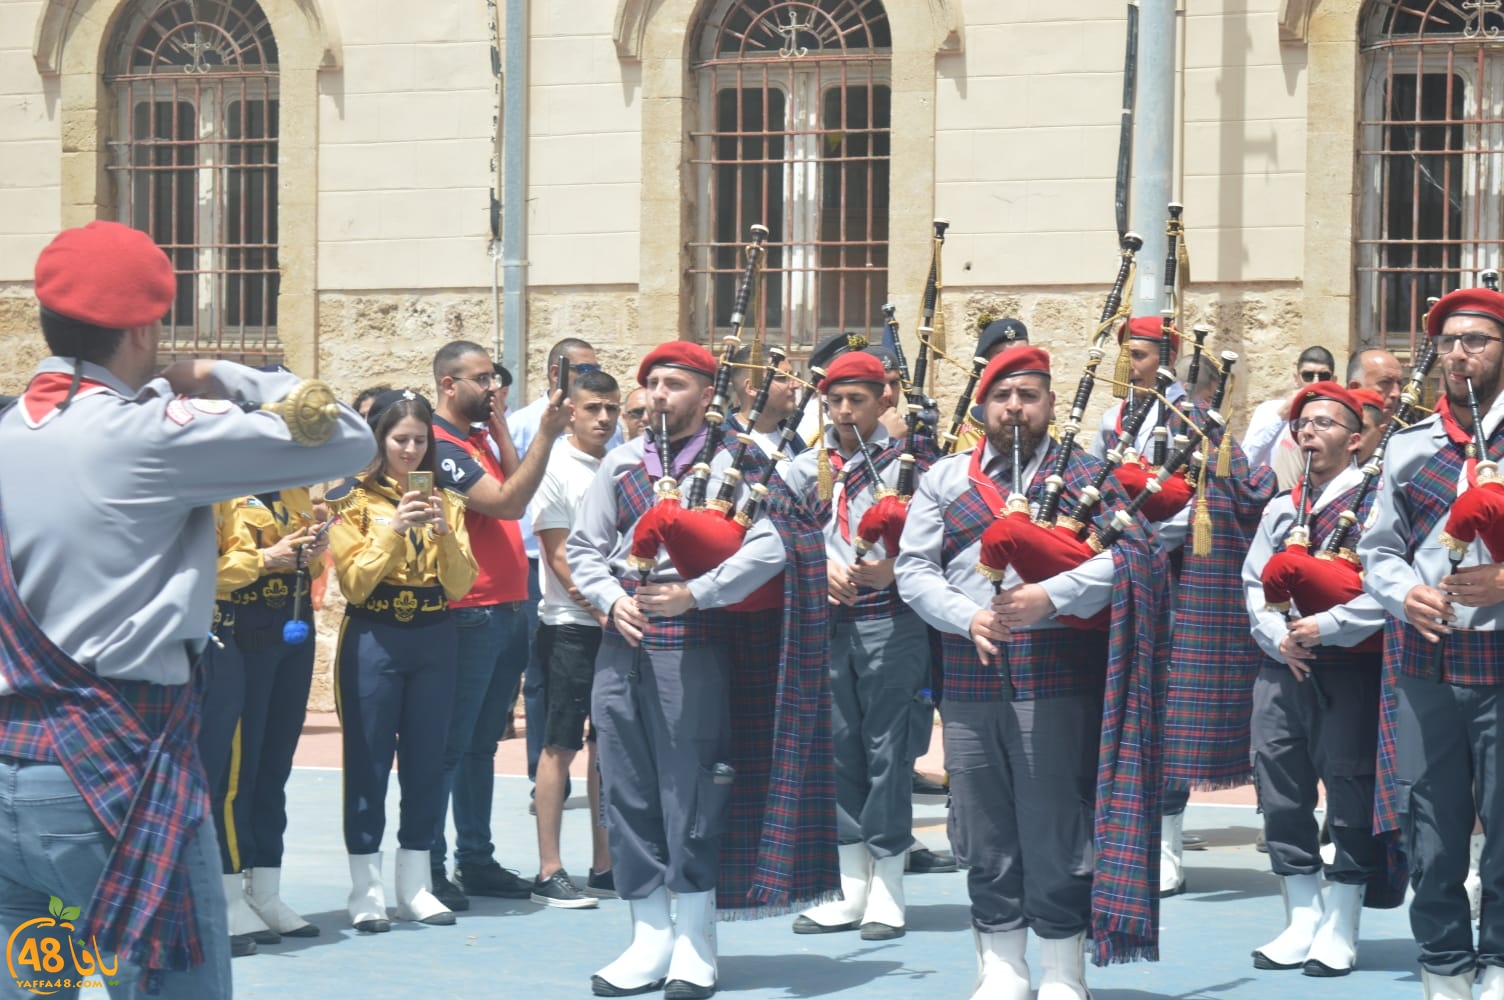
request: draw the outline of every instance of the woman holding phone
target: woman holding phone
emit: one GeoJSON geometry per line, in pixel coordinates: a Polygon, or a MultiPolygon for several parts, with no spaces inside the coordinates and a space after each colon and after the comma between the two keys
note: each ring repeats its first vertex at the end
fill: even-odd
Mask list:
{"type": "Polygon", "coordinates": [[[442,801],[442,756],[455,679],[456,628],[447,603],[467,593],[478,573],[465,531],[462,496],[433,488],[432,410],[427,400],[412,391],[390,391],[377,398],[368,417],[378,442],[378,457],[370,470],[327,493],[331,512],[340,518],[329,532],[338,579],[347,602],[336,662],[336,686],[344,750],[344,830],[353,887],[348,902],[352,925],[365,932],[389,931],[381,864],[386,792],[394,755],[399,755],[400,817],[396,858],[397,918],[448,925],[455,916],[431,893],[429,848],[442,801]]]}

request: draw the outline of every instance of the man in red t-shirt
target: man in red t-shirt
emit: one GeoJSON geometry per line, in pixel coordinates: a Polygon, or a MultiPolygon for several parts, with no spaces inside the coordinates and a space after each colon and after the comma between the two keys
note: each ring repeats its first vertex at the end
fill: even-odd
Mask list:
{"type": "Polygon", "coordinates": [[[479,344],[458,340],[439,349],[433,363],[436,391],[434,426],[439,486],[466,495],[466,524],[480,575],[467,597],[451,604],[459,627],[458,673],[444,756],[444,796],[453,795],[456,841],[454,885],[446,876],[445,811],[441,811],[431,853],[434,895],[452,910],[468,909],[466,894],[526,899],[533,884],[495,862],[490,823],[495,755],[519,679],[525,670],[531,622],[527,613],[528,565],[517,522],[541,481],[552,446],[567,426],[567,412],[554,397],[541,417],[538,433],[521,461],[515,452],[495,390],[498,382],[490,354],[479,344]]]}

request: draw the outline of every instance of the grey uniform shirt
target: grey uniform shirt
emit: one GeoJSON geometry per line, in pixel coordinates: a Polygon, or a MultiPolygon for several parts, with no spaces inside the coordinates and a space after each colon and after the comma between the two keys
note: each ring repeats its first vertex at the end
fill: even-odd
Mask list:
{"type": "MultiPolygon", "coordinates": [[[[1267,608],[1261,580],[1262,571],[1297,519],[1291,494],[1283,494],[1273,499],[1266,507],[1242,568],[1243,589],[1251,623],[1252,636],[1267,656],[1280,663],[1288,662],[1278,649],[1289,631],[1285,615],[1267,608]]],[[[1384,610],[1371,595],[1364,593],[1350,601],[1314,615],[1323,645],[1351,647],[1369,637],[1384,625],[1384,610]]],[[[1363,476],[1357,466],[1350,466],[1328,483],[1311,508],[1313,516],[1342,494],[1356,486],[1363,476]]]]}
{"type": "MultiPolygon", "coordinates": [[[[362,469],[375,452],[371,432],[357,413],[342,406],[334,435],[327,444],[310,449],[293,443],[283,419],[268,412],[245,413],[223,400],[178,400],[165,380],[155,378],[137,394],[102,367],[85,363],[82,374],[107,388],[82,394],[65,410],[31,427],[22,400],[0,418],[0,495],[10,556],[25,605],[48,637],[73,659],[105,677],[168,684],[183,684],[189,679],[189,646],[202,647],[210,625],[215,591],[216,541],[211,503],[341,477],[362,469]]],[[[266,374],[228,362],[218,362],[212,371],[226,398],[278,401],[300,381],[290,373],[266,374]]],[[[37,372],[72,372],[72,361],[49,357],[37,372]]],[[[11,691],[10,681],[0,675],[0,696],[11,691]]]]}
{"type": "MultiPolygon", "coordinates": [[[[1105,461],[1107,451],[1117,446],[1122,438],[1116,421],[1126,402],[1120,399],[1107,408],[1100,420],[1098,429],[1087,450],[1094,457],[1105,461]]],[[[1151,455],[1154,438],[1152,433],[1162,404],[1156,401],[1148,413],[1135,438],[1135,446],[1139,453],[1146,456],[1151,455]]],[[[1165,395],[1174,404],[1187,396],[1180,382],[1173,382],[1165,395]]],[[[1167,439],[1167,446],[1173,450],[1173,437],[1179,419],[1172,415],[1166,425],[1171,438],[1167,439]]]]}
{"type": "MultiPolygon", "coordinates": [[[[870,473],[864,473],[866,485],[854,494],[847,495],[848,523],[851,539],[842,538],[837,511],[842,495],[847,493],[844,482],[839,480],[835,484],[828,521],[823,527],[828,559],[847,565],[855,564],[857,557],[854,545],[858,526],[864,513],[874,505],[870,473]]],[[[807,449],[794,458],[787,467],[784,477],[791,491],[812,509],[817,505],[818,465],[818,449],[807,449]]],[[[868,454],[875,457],[893,438],[880,422],[867,444],[868,454]]],[[[896,486],[901,463],[894,458],[880,473],[881,484],[891,487],[896,486]]],[[[850,455],[842,455],[847,473],[863,466],[866,460],[854,449],[850,455]]],[[[833,428],[828,427],[822,432],[832,453],[839,453],[838,438],[833,428]]],[[[880,540],[865,558],[870,561],[888,558],[880,540]]]]}
{"type": "MultiPolygon", "coordinates": [[[[635,572],[626,561],[632,545],[632,531],[619,532],[616,483],[624,474],[642,465],[645,434],[610,451],[579,506],[573,528],[566,541],[566,555],[575,586],[595,606],[608,615],[616,601],[627,594],[619,581],[635,572]]],[[[785,553],[781,539],[767,517],[760,517],[748,530],[740,549],[719,567],[686,583],[698,609],[725,607],[743,600],[785,568],[785,553]]],[[[661,548],[650,578],[655,582],[683,582],[683,578],[661,548]]],[[[720,483],[719,471],[729,466],[730,458],[723,450],[716,458],[706,496],[716,497],[720,483]]],[[[745,488],[738,488],[738,505],[745,495],[745,488]]]]}
{"type": "MultiPolygon", "coordinates": [[[[895,566],[896,581],[901,598],[930,625],[944,632],[968,636],[975,612],[989,606],[994,593],[992,583],[976,571],[981,549],[980,536],[943,568],[944,516],[950,505],[972,488],[969,474],[970,452],[949,456],[936,463],[921,477],[910,505],[895,566]]],[[[1093,556],[1076,569],[1056,575],[1041,584],[1058,612],[1085,618],[1105,608],[1112,599],[1113,565],[1110,552],[1093,556]]],[[[1065,627],[1053,614],[1032,627],[1040,629],[1065,627]]],[[[1024,483],[1031,482],[1043,456],[1038,454],[1025,472],[1024,483]]],[[[988,468],[995,455],[990,442],[984,442],[983,469],[988,468]]],[[[1010,566],[1004,581],[1005,589],[1023,582],[1010,566]]]]}

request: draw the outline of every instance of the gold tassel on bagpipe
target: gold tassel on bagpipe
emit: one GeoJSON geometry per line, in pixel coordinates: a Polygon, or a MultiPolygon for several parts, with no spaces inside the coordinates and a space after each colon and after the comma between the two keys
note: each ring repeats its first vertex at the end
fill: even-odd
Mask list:
{"type": "Polygon", "coordinates": [[[825,437],[822,430],[817,453],[817,488],[819,500],[823,503],[828,503],[833,499],[834,479],[834,474],[825,437]]]}

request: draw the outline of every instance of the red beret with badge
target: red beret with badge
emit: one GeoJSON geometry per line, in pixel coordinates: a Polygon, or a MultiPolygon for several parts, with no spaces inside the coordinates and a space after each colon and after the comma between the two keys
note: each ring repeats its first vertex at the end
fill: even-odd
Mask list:
{"type": "Polygon", "coordinates": [[[43,249],[34,266],[34,292],[45,309],[72,320],[112,330],[122,330],[147,326],[163,318],[171,308],[177,292],[177,282],[170,260],[146,233],[115,222],[97,221],[62,232],[43,249]]]}
{"type": "Polygon", "coordinates": [[[1296,392],[1292,400],[1290,410],[1290,433],[1292,437],[1296,436],[1295,424],[1306,405],[1317,400],[1328,400],[1338,403],[1350,411],[1358,420],[1360,428],[1362,420],[1362,403],[1355,397],[1354,392],[1335,382],[1323,381],[1303,386],[1296,392]]]}
{"type": "Polygon", "coordinates": [[[882,361],[865,350],[856,350],[840,354],[826,369],[826,374],[817,387],[821,393],[827,393],[837,384],[849,382],[870,383],[880,387],[886,384],[886,374],[882,361]]]}
{"type": "Polygon", "coordinates": [[[1429,312],[1426,322],[1427,335],[1434,338],[1440,335],[1446,320],[1452,315],[1479,316],[1487,318],[1504,327],[1504,294],[1485,288],[1468,288],[1455,291],[1441,298],[1429,312]]]}
{"type": "Polygon", "coordinates": [[[709,350],[698,344],[688,341],[671,341],[657,347],[644,358],[638,369],[637,378],[639,385],[646,386],[647,377],[654,367],[671,367],[700,374],[708,378],[714,379],[717,366],[716,360],[709,350]]]}
{"type": "Polygon", "coordinates": [[[1028,374],[1051,377],[1050,356],[1041,348],[1023,344],[1006,349],[992,359],[984,370],[977,387],[974,402],[979,405],[983,403],[995,383],[1004,378],[1028,374]]]}

